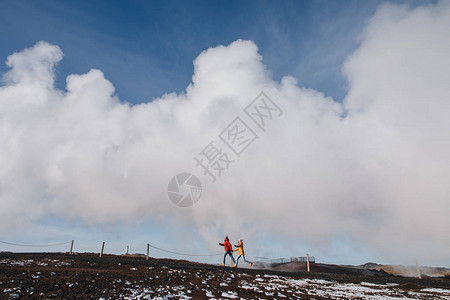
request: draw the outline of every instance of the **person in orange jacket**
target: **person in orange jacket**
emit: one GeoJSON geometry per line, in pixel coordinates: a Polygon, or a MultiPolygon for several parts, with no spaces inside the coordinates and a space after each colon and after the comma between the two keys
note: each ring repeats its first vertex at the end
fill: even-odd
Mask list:
{"type": "Polygon", "coordinates": [[[236,268],[241,257],[242,256],[244,260],[244,261],[252,266],[252,262],[246,260],[243,245],[243,240],[241,239],[239,240],[238,241],[238,245],[233,245],[237,248],[233,251],[238,251],[239,256],[238,256],[236,264],[236,268]]]}
{"type": "Polygon", "coordinates": [[[219,243],[220,246],[224,246],[225,253],[223,258],[223,262],[221,265],[225,266],[225,260],[227,255],[229,255],[231,258],[233,262],[233,267],[236,267],[236,263],[234,258],[233,255],[233,251],[232,246],[229,241],[228,236],[226,236],[224,240],[224,243],[219,243]]]}

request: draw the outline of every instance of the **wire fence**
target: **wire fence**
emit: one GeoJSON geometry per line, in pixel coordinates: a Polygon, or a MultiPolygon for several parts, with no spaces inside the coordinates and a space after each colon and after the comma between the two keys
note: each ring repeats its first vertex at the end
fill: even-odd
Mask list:
{"type": "Polygon", "coordinates": [[[166,250],[149,244],[149,246],[155,249],[165,252],[179,255],[183,256],[200,257],[215,256],[219,256],[223,255],[222,253],[214,254],[190,254],[177,252],[169,250],[166,250]]]}
{"type": "MultiPolygon", "coordinates": [[[[18,243],[0,240],[0,243],[7,245],[22,247],[51,247],[71,244],[71,252],[72,250],[74,241],[69,241],[56,243],[46,244],[28,244],[18,243]]],[[[220,253],[208,254],[196,254],[179,252],[165,249],[155,246],[156,245],[146,244],[150,247],[159,251],[160,251],[177,255],[192,257],[211,257],[224,255],[220,253]]],[[[105,242],[102,246],[102,250],[113,251],[116,253],[125,253],[125,251],[119,250],[117,248],[113,248],[109,246],[105,247],[105,242]]],[[[92,249],[92,245],[79,244],[77,246],[83,246],[86,248],[92,249]]],[[[127,249],[129,248],[124,248],[127,249]]]]}
{"type": "MultiPolygon", "coordinates": [[[[259,263],[267,265],[272,265],[281,264],[300,261],[301,262],[306,262],[308,258],[304,257],[278,258],[270,258],[258,256],[246,256],[254,259],[259,263]]],[[[166,249],[147,243],[147,259],[149,255],[149,248],[151,248],[162,252],[188,257],[212,257],[223,256],[224,253],[201,254],[197,254],[181,252],[166,249]]],[[[55,243],[45,244],[28,244],[18,243],[0,240],[1,244],[20,247],[53,247],[65,245],[70,245],[70,251],[66,252],[72,253],[74,242],[73,240],[69,241],[55,243]]],[[[103,241],[101,248],[99,246],[100,251],[100,255],[102,255],[104,251],[113,251],[116,253],[125,254],[129,254],[124,251],[113,248],[109,246],[105,247],[105,243],[103,241]]],[[[78,248],[80,245],[87,249],[88,248],[92,249],[92,245],[80,244],[78,242],[78,248]]],[[[313,256],[309,257],[309,262],[314,263],[317,259],[313,256]]],[[[128,246],[124,249],[128,250],[128,246]]]]}
{"type": "Polygon", "coordinates": [[[22,244],[9,242],[0,240],[0,244],[1,243],[9,245],[24,247],[49,247],[62,245],[69,244],[72,242],[70,241],[57,243],[51,244],[22,244]]]}

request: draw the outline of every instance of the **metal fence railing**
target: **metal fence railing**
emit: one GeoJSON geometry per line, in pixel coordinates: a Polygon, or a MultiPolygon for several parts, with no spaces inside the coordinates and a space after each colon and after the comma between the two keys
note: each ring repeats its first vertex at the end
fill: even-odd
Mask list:
{"type": "MultiPolygon", "coordinates": [[[[275,265],[288,263],[295,262],[307,262],[307,257],[291,257],[289,258],[285,258],[269,259],[265,259],[257,261],[257,263],[260,263],[266,265],[275,265]]],[[[310,256],[309,258],[309,262],[311,263],[315,263],[315,258],[314,256],[310,256]]]]}

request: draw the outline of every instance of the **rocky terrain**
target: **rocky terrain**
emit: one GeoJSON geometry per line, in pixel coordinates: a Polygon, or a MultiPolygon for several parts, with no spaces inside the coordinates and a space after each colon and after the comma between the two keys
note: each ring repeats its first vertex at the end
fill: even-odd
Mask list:
{"type": "Polygon", "coordinates": [[[55,253],[4,253],[0,254],[0,299],[28,299],[32,298],[57,299],[185,299],[318,299],[399,299],[450,299],[450,279],[425,277],[421,279],[391,275],[381,270],[370,270],[359,268],[319,264],[312,264],[310,273],[304,272],[304,265],[299,264],[275,267],[276,270],[252,268],[235,268],[189,262],[182,260],[158,259],[127,256],[105,255],[101,258],[92,253],[73,254],[55,253]]]}

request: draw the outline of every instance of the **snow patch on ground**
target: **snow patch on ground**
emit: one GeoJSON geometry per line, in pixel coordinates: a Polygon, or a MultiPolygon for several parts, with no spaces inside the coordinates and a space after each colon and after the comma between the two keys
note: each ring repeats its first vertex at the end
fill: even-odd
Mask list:
{"type": "MultiPolygon", "coordinates": [[[[127,277],[116,277],[110,278],[114,288],[121,292],[118,298],[125,299],[201,299],[278,298],[292,298],[366,299],[450,299],[450,289],[436,288],[424,288],[414,291],[406,291],[395,283],[378,284],[369,282],[349,283],[320,279],[296,279],[288,276],[251,274],[230,272],[226,270],[213,271],[209,270],[182,270],[170,267],[135,267],[128,266],[129,273],[136,274],[145,271],[153,271],[144,278],[138,277],[128,280],[127,277]]],[[[22,270],[35,282],[58,277],[60,273],[57,269],[47,269],[52,266],[71,266],[73,261],[62,261],[45,259],[39,260],[24,260],[2,259],[0,265],[2,269],[9,267],[22,270]],[[36,272],[35,267],[40,267],[41,272],[36,272]]],[[[11,299],[33,297],[45,297],[50,296],[35,290],[34,286],[26,288],[19,279],[3,277],[0,281],[0,298],[11,299]]],[[[99,275],[96,271],[89,282],[95,285],[99,275]]],[[[80,283],[65,282],[65,286],[72,288],[80,283]]]]}

